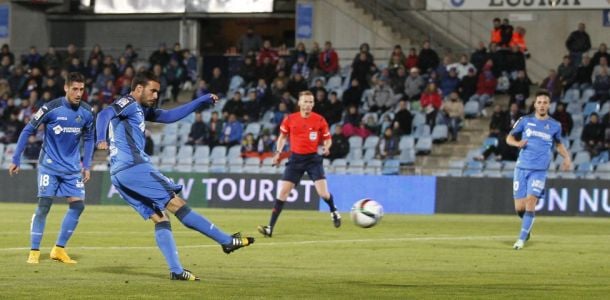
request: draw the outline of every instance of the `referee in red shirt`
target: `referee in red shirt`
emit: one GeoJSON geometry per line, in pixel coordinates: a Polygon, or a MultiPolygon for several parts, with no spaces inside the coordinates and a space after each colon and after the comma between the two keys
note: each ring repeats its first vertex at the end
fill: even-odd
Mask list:
{"type": "Polygon", "coordinates": [[[284,204],[294,186],[299,182],[306,171],[315,184],[316,191],[329,206],[333,223],[336,228],[341,227],[341,216],[336,210],[333,200],[333,196],[329,193],[323,167],[323,157],[317,153],[318,146],[323,139],[323,155],[327,156],[332,143],[331,135],[326,120],[319,114],[312,112],[314,104],[314,95],[309,91],[304,91],[299,94],[298,104],[300,111],[286,116],[280,127],[280,134],[276,143],[276,151],[273,158],[273,164],[279,165],[281,149],[285,146],[286,138],[290,138],[291,155],[287,163],[281,182],[279,196],[275,201],[268,227],[260,225],[257,230],[266,237],[271,237],[277,220],[282,210],[284,204]]]}

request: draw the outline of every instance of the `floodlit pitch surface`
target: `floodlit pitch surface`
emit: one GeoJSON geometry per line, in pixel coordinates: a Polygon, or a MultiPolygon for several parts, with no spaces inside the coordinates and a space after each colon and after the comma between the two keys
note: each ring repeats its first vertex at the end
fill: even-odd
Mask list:
{"type": "Polygon", "coordinates": [[[426,216],[404,215],[386,215],[379,225],[370,229],[357,228],[350,222],[348,213],[343,213],[344,223],[340,229],[334,229],[328,213],[296,211],[287,206],[280,219],[273,238],[262,238],[256,231],[256,225],[268,222],[269,210],[237,210],[197,209],[229,233],[239,230],[258,239],[255,244],[226,256],[213,241],[184,227],[173,217],[172,224],[183,265],[202,278],[202,282],[175,282],[168,279],[167,267],[155,243],[152,223],[144,221],[127,206],[88,206],[74,235],[67,248],[69,254],[78,261],[78,265],[64,265],[48,259],[49,252],[66,209],[66,204],[55,204],[51,209],[42,246],[40,265],[29,265],[25,263],[29,249],[29,224],[35,205],[11,204],[2,203],[0,223],[0,299],[32,298],[45,299],[74,298],[123,299],[232,299],[282,298],[289,299],[364,299],[479,298],[483,299],[512,298],[584,299],[607,298],[610,293],[610,220],[603,218],[577,218],[537,217],[532,239],[522,251],[511,250],[520,224],[517,216],[445,215],[426,216]]]}

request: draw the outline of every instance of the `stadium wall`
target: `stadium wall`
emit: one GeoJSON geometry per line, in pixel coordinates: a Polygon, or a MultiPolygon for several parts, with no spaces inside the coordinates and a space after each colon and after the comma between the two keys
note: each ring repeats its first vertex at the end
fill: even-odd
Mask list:
{"type": "MultiPolygon", "coordinates": [[[[449,213],[454,214],[513,214],[512,180],[507,178],[486,178],[411,176],[328,175],[327,179],[337,207],[341,211],[349,211],[353,203],[360,199],[371,198],[381,203],[386,213],[419,214],[449,213]]],[[[194,207],[230,208],[271,208],[278,191],[281,176],[277,174],[220,174],[167,172],[167,176],[184,187],[181,195],[194,207]]],[[[607,182],[602,180],[560,179],[552,179],[547,181],[546,195],[538,202],[537,211],[540,215],[557,216],[610,216],[609,188],[607,182]]],[[[8,172],[0,172],[0,190],[5,195],[0,198],[1,202],[36,203],[36,170],[23,170],[16,176],[9,177],[8,172]]],[[[125,204],[110,182],[110,178],[108,172],[92,172],[91,181],[86,184],[86,200],[88,204],[125,204]]],[[[327,211],[327,206],[320,201],[312,181],[305,177],[288,198],[288,208],[293,209],[327,211]]]]}

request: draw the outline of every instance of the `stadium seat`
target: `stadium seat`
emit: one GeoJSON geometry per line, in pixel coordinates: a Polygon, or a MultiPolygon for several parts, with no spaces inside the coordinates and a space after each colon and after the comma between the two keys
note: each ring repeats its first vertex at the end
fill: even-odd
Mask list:
{"type": "Polygon", "coordinates": [[[362,137],[358,136],[351,136],[348,140],[350,146],[350,150],[354,148],[358,149],[362,148],[363,144],[363,140],[362,137]]]}
{"type": "Polygon", "coordinates": [[[227,155],[228,160],[232,160],[236,158],[240,158],[241,156],[241,146],[239,145],[234,145],[229,148],[227,155]]]}
{"type": "Polygon", "coordinates": [[[428,154],[431,152],[432,148],[432,138],[430,137],[423,137],[419,138],[415,146],[416,153],[419,154],[428,154]]]}
{"type": "Polygon", "coordinates": [[[589,101],[591,97],[595,94],[595,90],[591,88],[589,88],[584,91],[581,98],[581,103],[584,103],[589,101]]]}
{"type": "Polygon", "coordinates": [[[342,77],[338,75],[334,75],[328,79],[328,81],[326,84],[326,90],[329,91],[340,89],[342,86],[342,77]]]}
{"type": "Polygon", "coordinates": [[[163,136],[161,144],[161,146],[175,146],[178,142],[178,137],[177,132],[173,133],[169,133],[169,134],[164,133],[163,136]]]}
{"type": "Polygon", "coordinates": [[[331,164],[333,171],[333,173],[338,174],[346,174],[347,168],[347,160],[345,159],[334,159],[331,164]]]}
{"type": "Polygon", "coordinates": [[[192,158],[193,156],[193,146],[189,145],[181,145],[177,155],[179,159],[180,158],[192,158]]]}
{"type": "Polygon", "coordinates": [[[493,161],[487,161],[485,164],[485,170],[492,171],[498,171],[502,169],[502,163],[500,162],[495,161],[491,160],[493,161]]]}
{"type": "Polygon", "coordinates": [[[471,101],[467,101],[464,107],[464,114],[466,118],[475,118],[479,116],[480,109],[479,105],[480,105],[478,101],[470,100],[471,101]]]}
{"type": "Polygon", "coordinates": [[[610,101],[606,101],[602,106],[599,111],[599,115],[602,116],[603,116],[609,113],[610,111],[610,101]]]}
{"type": "Polygon", "coordinates": [[[168,145],[164,147],[161,154],[161,157],[175,157],[177,153],[177,147],[174,145],[168,145]]]}
{"type": "Polygon", "coordinates": [[[192,172],[193,170],[193,169],[192,165],[179,165],[181,164],[174,166],[174,171],[179,172],[183,172],[187,173],[188,172],[192,172]]]}
{"type": "Polygon", "coordinates": [[[417,127],[416,127],[413,134],[414,138],[418,139],[424,137],[431,137],[431,129],[429,125],[425,124],[417,127]]]}
{"type": "Polygon", "coordinates": [[[399,156],[398,160],[399,160],[401,164],[414,164],[416,160],[416,156],[415,149],[413,148],[409,148],[407,149],[402,149],[399,156]]]}
{"type": "Polygon", "coordinates": [[[512,161],[504,161],[503,164],[503,170],[513,172],[515,168],[516,164],[516,162],[512,161]]]}
{"type": "MultiPolygon", "coordinates": [[[[224,156],[222,157],[214,157],[211,162],[213,162],[212,163],[209,168],[209,172],[214,173],[225,173],[228,171],[226,165],[227,161],[225,157],[224,156]]],[[[217,146],[213,149],[215,149],[220,146],[217,146]]]]}
{"type": "Polygon", "coordinates": [[[363,150],[360,148],[351,148],[346,158],[349,160],[352,160],[363,159],[363,150]]]}
{"type": "Polygon", "coordinates": [[[370,135],[372,136],[367,137],[364,143],[363,147],[365,150],[368,149],[374,149],[376,148],[378,143],[379,143],[379,137],[374,135],[370,135]]]}
{"type": "Polygon", "coordinates": [[[218,159],[220,158],[225,159],[227,153],[227,149],[226,146],[222,146],[218,145],[220,146],[215,146],[212,150],[211,154],[210,155],[210,160],[213,162],[218,159]]]}
{"type": "Polygon", "coordinates": [[[381,169],[383,164],[381,160],[376,159],[372,159],[367,161],[366,166],[364,170],[364,174],[374,175],[378,175],[381,174],[381,169]]]}
{"type": "Polygon", "coordinates": [[[364,174],[364,168],[365,164],[364,160],[360,159],[353,159],[355,160],[350,160],[348,166],[347,170],[347,174],[359,175],[364,174]]]}
{"type": "Polygon", "coordinates": [[[584,117],[586,118],[592,114],[593,112],[598,113],[600,109],[600,106],[598,102],[587,102],[584,107],[583,112],[584,117]]]}
{"type": "Polygon", "coordinates": [[[239,157],[235,158],[230,158],[228,161],[228,172],[231,173],[242,173],[244,169],[244,163],[243,158],[239,157]]]}
{"type": "Polygon", "coordinates": [[[566,103],[574,102],[578,102],[580,99],[580,90],[578,89],[568,89],[564,94],[564,96],[561,102],[566,103]]]}
{"type": "Polygon", "coordinates": [[[431,135],[432,137],[433,142],[443,142],[447,141],[448,137],[448,129],[447,125],[441,124],[437,124],[434,128],[431,135]]]}
{"type": "Polygon", "coordinates": [[[364,153],[363,159],[366,161],[370,160],[375,158],[376,153],[376,149],[374,148],[369,148],[371,149],[366,149],[364,153]]]}
{"type": "Polygon", "coordinates": [[[582,162],[584,163],[577,164],[577,166],[575,172],[576,176],[580,178],[582,178],[586,176],[588,173],[593,171],[593,165],[589,162],[582,162]]]}
{"type": "Polygon", "coordinates": [[[399,144],[399,148],[400,150],[407,149],[413,149],[415,144],[414,139],[412,136],[402,136],[400,139],[399,144]]]}
{"type": "Polygon", "coordinates": [[[160,164],[163,165],[176,165],[177,161],[177,159],[175,155],[173,156],[165,156],[164,154],[161,158],[160,164]]]}
{"type": "Polygon", "coordinates": [[[400,173],[400,161],[396,160],[384,160],[383,165],[381,173],[384,175],[399,175],[400,173]]]}
{"type": "Polygon", "coordinates": [[[420,112],[416,112],[413,114],[412,127],[415,128],[416,128],[426,123],[426,118],[424,114],[420,112]]]}
{"type": "Polygon", "coordinates": [[[571,131],[569,136],[569,140],[573,141],[578,140],[580,140],[582,134],[583,128],[584,127],[573,127],[571,131]]]}
{"type": "Polygon", "coordinates": [[[576,153],[581,151],[584,150],[584,146],[582,144],[581,140],[578,139],[573,141],[572,144],[569,149],[571,153],[576,153]]]}
{"type": "Polygon", "coordinates": [[[197,145],[199,146],[195,146],[195,150],[194,155],[193,155],[195,159],[200,158],[208,158],[210,154],[210,149],[208,145],[197,145]]]}
{"type": "Polygon", "coordinates": [[[252,133],[254,137],[255,141],[259,135],[262,129],[261,126],[261,124],[256,122],[252,122],[254,123],[250,123],[247,125],[243,134],[243,136],[247,135],[248,133],[252,133]]]}
{"type": "Polygon", "coordinates": [[[581,152],[577,152],[576,155],[575,155],[572,163],[575,165],[578,165],[582,163],[589,162],[591,161],[591,158],[589,152],[585,151],[579,151],[581,152]]]}
{"type": "Polygon", "coordinates": [[[240,88],[241,88],[244,83],[244,79],[240,76],[238,75],[234,75],[231,79],[229,85],[229,91],[234,91],[240,88]]]}

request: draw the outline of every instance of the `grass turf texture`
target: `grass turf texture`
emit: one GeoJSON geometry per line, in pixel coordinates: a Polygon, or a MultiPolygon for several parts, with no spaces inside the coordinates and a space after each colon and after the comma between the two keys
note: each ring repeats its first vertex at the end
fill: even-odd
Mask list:
{"type": "Polygon", "coordinates": [[[517,252],[511,248],[519,229],[520,221],[516,216],[437,215],[433,216],[386,215],[379,225],[370,229],[362,229],[351,224],[348,214],[344,213],[343,227],[335,230],[327,213],[284,210],[272,239],[265,239],[256,232],[256,225],[267,223],[269,210],[240,210],[198,209],[228,233],[239,231],[258,238],[255,244],[226,256],[213,241],[185,227],[172,217],[173,228],[183,265],[202,278],[202,282],[177,282],[169,280],[167,267],[155,243],[152,223],[143,221],[131,208],[124,206],[88,206],[67,248],[69,254],[78,261],[78,265],[65,265],[50,260],[48,256],[67,206],[63,204],[54,204],[48,217],[40,264],[31,266],[25,263],[29,249],[29,224],[35,205],[1,203],[0,208],[3,216],[0,220],[0,298],[11,299],[25,298],[54,299],[65,298],[132,299],[238,299],[284,298],[289,299],[341,299],[502,298],[575,299],[608,298],[610,271],[608,255],[610,220],[601,218],[577,218],[537,217],[533,237],[523,250],[517,252]]]}

